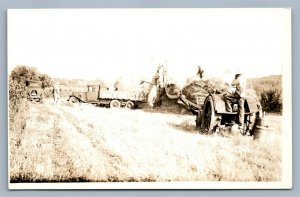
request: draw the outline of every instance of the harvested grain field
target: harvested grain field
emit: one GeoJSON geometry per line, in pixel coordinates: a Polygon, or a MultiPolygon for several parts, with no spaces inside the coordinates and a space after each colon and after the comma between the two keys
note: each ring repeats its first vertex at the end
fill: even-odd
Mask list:
{"type": "Polygon", "coordinates": [[[225,131],[217,135],[207,135],[199,133],[195,128],[195,117],[191,115],[173,114],[139,109],[135,110],[101,108],[88,105],[56,105],[50,101],[46,101],[42,104],[25,102],[24,107],[15,118],[20,121],[10,126],[10,182],[67,182],[74,181],[87,182],[118,181],[122,182],[135,181],[158,181],[162,182],[173,181],[281,181],[281,116],[275,114],[267,115],[264,122],[267,127],[258,140],[248,136],[234,135],[225,131]]]}

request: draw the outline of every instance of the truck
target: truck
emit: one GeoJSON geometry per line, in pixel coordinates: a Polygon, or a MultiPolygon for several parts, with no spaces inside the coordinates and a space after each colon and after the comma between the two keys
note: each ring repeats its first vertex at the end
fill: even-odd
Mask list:
{"type": "Polygon", "coordinates": [[[87,91],[81,92],[73,92],[69,97],[68,101],[74,103],[87,103],[92,104],[98,106],[106,106],[112,108],[117,108],[124,107],[132,109],[133,108],[137,108],[141,103],[146,102],[146,98],[145,94],[141,91],[126,91],[122,90],[105,88],[98,84],[90,84],[92,85],[87,85],[87,91]]]}
{"type": "Polygon", "coordinates": [[[27,82],[26,80],[27,92],[27,99],[31,101],[40,102],[42,101],[43,97],[44,91],[42,87],[42,83],[43,82],[39,81],[28,80],[27,82]]]}

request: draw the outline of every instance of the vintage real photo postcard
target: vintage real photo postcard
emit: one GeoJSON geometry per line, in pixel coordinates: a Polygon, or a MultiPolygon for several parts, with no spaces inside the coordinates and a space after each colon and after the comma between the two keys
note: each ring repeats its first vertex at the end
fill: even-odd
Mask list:
{"type": "Polygon", "coordinates": [[[292,153],[291,50],[291,10],[287,8],[225,8],[219,9],[8,9],[8,146],[8,180],[10,189],[271,189],[288,189],[292,187],[292,153]]]}

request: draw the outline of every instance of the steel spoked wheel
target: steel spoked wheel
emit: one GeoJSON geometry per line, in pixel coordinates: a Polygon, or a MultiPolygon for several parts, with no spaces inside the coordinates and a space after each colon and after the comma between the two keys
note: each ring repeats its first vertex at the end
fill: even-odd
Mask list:
{"type": "Polygon", "coordinates": [[[121,104],[118,100],[112,100],[110,103],[110,108],[120,108],[121,104]]]}
{"type": "Polygon", "coordinates": [[[126,108],[132,109],[133,107],[134,109],[134,103],[131,101],[127,101],[126,104],[126,108]]]}
{"type": "Polygon", "coordinates": [[[211,96],[207,98],[204,103],[204,107],[203,112],[201,118],[201,130],[204,132],[209,133],[213,132],[215,127],[217,124],[217,117],[215,115],[215,108],[214,110],[213,100],[211,96]]]}

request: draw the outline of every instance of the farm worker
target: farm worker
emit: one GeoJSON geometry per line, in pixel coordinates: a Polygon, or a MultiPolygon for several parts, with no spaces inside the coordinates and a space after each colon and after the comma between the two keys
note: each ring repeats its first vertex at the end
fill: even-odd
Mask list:
{"type": "Polygon", "coordinates": [[[152,80],[153,82],[156,86],[156,97],[154,103],[155,106],[153,107],[160,106],[162,102],[161,96],[162,94],[162,86],[163,86],[162,82],[161,73],[161,68],[164,66],[159,64],[157,68],[157,70],[152,80]]]}
{"type": "Polygon", "coordinates": [[[152,79],[151,83],[152,83],[157,86],[161,85],[160,84],[160,69],[162,66],[163,65],[158,65],[157,69],[152,79]]]}
{"type": "Polygon", "coordinates": [[[116,92],[119,88],[120,81],[118,80],[116,80],[114,84],[114,89],[116,92]]]}
{"type": "Polygon", "coordinates": [[[236,74],[235,77],[236,78],[232,81],[231,86],[228,90],[224,97],[225,97],[225,103],[226,111],[230,112],[234,111],[232,109],[232,104],[234,103],[238,103],[238,113],[239,115],[238,122],[240,129],[243,128],[244,120],[244,108],[245,96],[246,84],[247,86],[246,80],[243,76],[242,74],[236,74]]]}
{"type": "Polygon", "coordinates": [[[54,102],[55,104],[59,104],[60,100],[60,89],[59,84],[57,81],[54,85],[53,90],[53,94],[54,102]]]}
{"type": "Polygon", "coordinates": [[[204,71],[201,66],[198,66],[198,69],[197,76],[199,76],[202,81],[204,71]]]}

